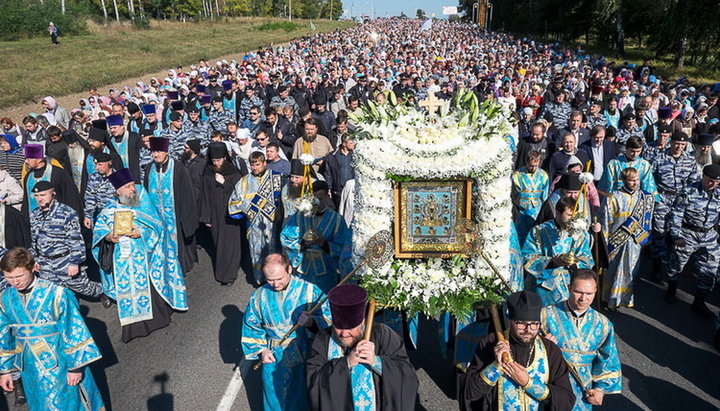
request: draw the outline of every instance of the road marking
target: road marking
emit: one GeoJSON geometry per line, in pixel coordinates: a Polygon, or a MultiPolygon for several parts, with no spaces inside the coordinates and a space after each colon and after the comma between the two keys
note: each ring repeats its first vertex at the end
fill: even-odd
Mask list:
{"type": "Polygon", "coordinates": [[[230,381],[217,409],[217,411],[230,411],[237,396],[240,390],[243,386],[243,381],[251,367],[252,363],[253,362],[243,359],[235,369],[230,381]]]}

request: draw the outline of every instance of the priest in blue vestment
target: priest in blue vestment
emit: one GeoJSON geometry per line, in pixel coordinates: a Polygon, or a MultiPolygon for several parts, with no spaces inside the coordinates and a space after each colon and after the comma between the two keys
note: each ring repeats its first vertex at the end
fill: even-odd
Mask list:
{"type": "Polygon", "coordinates": [[[169,259],[165,253],[167,249],[167,234],[163,222],[145,190],[139,185],[135,185],[133,176],[128,169],[122,169],[108,176],[116,191],[115,198],[108,202],[97,218],[93,233],[93,253],[100,266],[102,284],[105,294],[117,302],[123,342],[128,342],[133,338],[145,336],[156,330],[169,325],[172,309],[181,311],[188,310],[185,283],[181,268],[176,259],[169,259]],[[132,230],[127,233],[117,233],[114,229],[116,221],[121,221],[119,212],[129,212],[133,214],[132,230]]]}
{"type": "Polygon", "coordinates": [[[305,362],[308,357],[312,338],[318,330],[328,327],[330,323],[330,311],[326,303],[310,317],[306,312],[324,296],[318,287],[292,274],[292,268],[286,256],[275,253],[267,256],[264,261],[263,270],[267,282],[252,294],[244,315],[241,341],[245,359],[250,360],[260,359],[263,363],[262,370],[264,409],[268,411],[293,410],[303,411],[308,409],[305,381],[305,362]],[[298,323],[302,325],[280,345],[280,341],[291,328],[298,323]]]}
{"type": "Polygon", "coordinates": [[[594,271],[587,269],[579,269],[573,275],[569,288],[570,296],[567,300],[551,306],[544,307],[541,312],[542,329],[546,337],[558,345],[568,363],[578,371],[582,385],[574,378],[570,379],[575,396],[574,410],[591,410],[593,405],[599,406],[603,405],[604,395],[620,393],[622,388],[621,364],[615,340],[613,324],[606,317],[591,307],[598,288],[598,278],[594,271]]]}
{"type": "Polygon", "coordinates": [[[101,396],[88,365],[100,359],[101,355],[80,313],[78,301],[71,290],[40,278],[36,274],[39,267],[30,252],[23,248],[14,248],[3,257],[0,263],[5,279],[11,286],[0,293],[0,388],[12,392],[18,382],[13,380],[13,372],[20,372],[29,410],[57,411],[82,410],[96,411],[105,409],[101,396]]]}

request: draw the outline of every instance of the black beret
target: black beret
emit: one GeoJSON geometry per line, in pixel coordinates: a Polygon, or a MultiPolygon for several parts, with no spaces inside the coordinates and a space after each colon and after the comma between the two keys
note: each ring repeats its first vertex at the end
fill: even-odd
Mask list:
{"type": "MultiPolygon", "coordinates": [[[[689,141],[690,139],[688,135],[685,132],[681,131],[676,131],[672,133],[671,139],[674,141],[681,141],[679,142],[685,141],[689,141]]],[[[664,132],[661,129],[660,132],[664,132]]],[[[669,124],[668,127],[670,127],[669,124]]]]}
{"type": "Polygon", "coordinates": [[[703,175],[715,180],[720,180],[720,165],[716,164],[712,164],[705,166],[703,169],[703,175]]]}
{"type": "Polygon", "coordinates": [[[32,193],[37,193],[49,190],[54,188],[53,184],[49,181],[39,181],[34,185],[32,189],[32,193]]]}
{"type": "Polygon", "coordinates": [[[170,121],[177,121],[182,119],[182,114],[181,114],[177,112],[174,112],[170,114],[170,121]]]}
{"type": "Polygon", "coordinates": [[[673,129],[671,125],[667,124],[661,124],[659,125],[658,126],[658,132],[661,133],[672,133],[673,131],[673,129]]]}
{"type": "Polygon", "coordinates": [[[200,111],[198,107],[194,104],[193,104],[189,106],[186,111],[189,113],[199,113],[200,111]]]}
{"type": "Polygon", "coordinates": [[[107,153],[102,152],[98,154],[93,156],[94,160],[96,163],[107,162],[112,160],[111,156],[107,153]]]}

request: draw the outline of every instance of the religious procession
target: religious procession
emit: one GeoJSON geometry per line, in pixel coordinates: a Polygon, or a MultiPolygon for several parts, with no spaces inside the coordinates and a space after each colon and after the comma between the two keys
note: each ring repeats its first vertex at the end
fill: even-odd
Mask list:
{"type": "Polygon", "coordinates": [[[192,297],[191,277],[211,277],[219,290],[248,282],[254,289],[236,324],[241,336],[231,343],[261,380],[261,410],[416,410],[421,384],[409,353],[424,350],[418,339],[426,317],[437,321],[437,342],[445,352],[444,366],[455,377],[453,398],[459,410],[588,410],[623,391],[623,369],[613,324],[606,314],[634,308],[641,263],[663,293],[667,310],[678,310],[680,277],[694,275],[694,294],[687,314],[703,319],[705,340],[720,351],[720,320],[708,301],[718,278],[720,199],[720,86],[660,81],[651,65],[614,65],[603,57],[450,21],[375,19],[337,32],[323,33],[247,53],[241,61],[200,61],[192,66],[169,68],[166,76],[118,89],[90,89],[87,96],[68,109],[49,96],[23,118],[0,118],[0,228],[2,280],[0,298],[0,385],[14,410],[102,410],[108,408],[107,379],[92,372],[105,353],[81,306],[96,302],[118,319],[120,329],[110,345],[153,351],[161,348],[143,343],[205,303],[192,297]],[[198,263],[208,257],[213,272],[199,271],[198,263]]]}

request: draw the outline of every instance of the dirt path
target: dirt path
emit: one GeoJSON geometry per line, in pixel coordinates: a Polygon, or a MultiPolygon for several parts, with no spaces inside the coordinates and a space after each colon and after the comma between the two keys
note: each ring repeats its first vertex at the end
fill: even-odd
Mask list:
{"type": "MultiPolygon", "coordinates": [[[[32,112],[40,113],[45,112],[41,105],[41,99],[36,102],[24,103],[11,107],[0,110],[0,117],[10,117],[14,122],[19,123],[23,117],[32,112]]],[[[149,85],[150,78],[156,77],[160,79],[167,77],[167,69],[174,68],[170,66],[165,70],[133,78],[128,79],[108,85],[98,87],[98,92],[102,95],[106,95],[109,88],[121,88],[124,86],[129,86],[134,87],[136,82],[142,81],[149,85]]],[[[69,113],[72,108],[79,107],[79,101],[83,98],[87,98],[88,94],[86,90],[82,92],[63,96],[53,96],[60,105],[66,108],[69,113]]],[[[240,61],[247,52],[235,54],[207,60],[213,64],[217,61],[224,59],[228,61],[234,60],[240,61]]],[[[274,46],[286,45],[286,43],[274,46]]]]}

